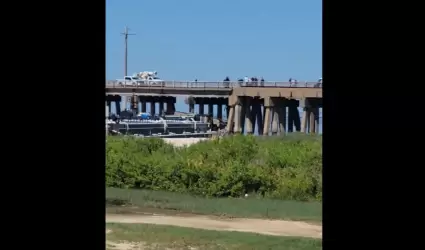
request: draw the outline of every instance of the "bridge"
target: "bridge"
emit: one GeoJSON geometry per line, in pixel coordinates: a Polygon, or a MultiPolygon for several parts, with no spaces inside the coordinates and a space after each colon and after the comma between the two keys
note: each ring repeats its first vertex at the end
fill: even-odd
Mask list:
{"type": "Polygon", "coordinates": [[[115,81],[107,81],[105,85],[107,108],[106,112],[111,113],[111,103],[115,102],[118,114],[126,105],[126,101],[129,101],[134,112],[146,112],[146,103],[151,103],[151,113],[155,115],[155,103],[159,102],[159,113],[165,112],[171,114],[175,112],[176,96],[192,96],[188,101],[189,112],[194,112],[195,103],[199,105],[199,113],[204,115],[204,105],[208,105],[208,114],[213,115],[213,105],[218,105],[217,117],[222,118],[222,105],[227,106],[227,130],[236,133],[252,133],[257,123],[260,134],[283,134],[294,131],[294,125],[296,131],[314,133],[318,132],[319,109],[322,105],[322,91],[321,84],[314,82],[299,82],[295,84],[287,82],[251,82],[247,83],[233,82],[200,82],[178,81],[166,81],[160,84],[144,85],[123,85],[115,81]],[[298,106],[303,108],[302,118],[299,117],[298,106]],[[142,105],[139,111],[139,101],[142,105]],[[164,111],[164,103],[166,103],[166,108],[164,111]]]}
{"type": "Polygon", "coordinates": [[[172,81],[167,81],[160,85],[124,85],[120,84],[116,81],[107,81],[105,87],[106,95],[118,95],[133,94],[149,96],[154,95],[158,96],[177,95],[207,97],[218,96],[228,96],[235,92],[248,95],[261,96],[284,95],[289,97],[293,95],[298,98],[305,97],[321,97],[321,87],[315,87],[319,84],[316,82],[301,82],[296,84],[287,82],[273,82],[255,83],[257,84],[248,83],[248,87],[238,82],[194,82],[172,81]]]}

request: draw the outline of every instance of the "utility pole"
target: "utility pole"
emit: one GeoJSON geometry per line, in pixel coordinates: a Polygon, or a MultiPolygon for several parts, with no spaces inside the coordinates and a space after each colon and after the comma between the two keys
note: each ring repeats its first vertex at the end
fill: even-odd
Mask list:
{"type": "Polygon", "coordinates": [[[125,39],[125,48],[124,65],[124,76],[127,76],[127,66],[128,50],[128,36],[130,35],[134,35],[136,34],[132,34],[128,33],[128,29],[129,30],[127,26],[125,26],[125,32],[120,34],[124,35],[125,39]]]}

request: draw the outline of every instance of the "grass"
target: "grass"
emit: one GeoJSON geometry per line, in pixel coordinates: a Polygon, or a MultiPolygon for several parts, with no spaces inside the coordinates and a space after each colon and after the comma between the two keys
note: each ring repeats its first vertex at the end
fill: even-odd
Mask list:
{"type": "MultiPolygon", "coordinates": [[[[268,236],[250,233],[212,231],[177,227],[143,224],[124,224],[108,223],[105,227],[111,231],[106,235],[107,241],[116,243],[121,241],[130,242],[141,242],[145,245],[143,249],[189,249],[194,250],[225,249],[246,250],[250,249],[261,250],[272,250],[276,249],[283,250],[310,250],[322,248],[321,240],[304,238],[268,236]]],[[[111,244],[107,244],[107,249],[114,249],[111,244]]]]}
{"type": "Polygon", "coordinates": [[[259,218],[280,219],[318,222],[322,222],[322,204],[319,202],[308,202],[288,201],[264,199],[255,197],[243,198],[210,198],[198,197],[185,194],[161,191],[137,190],[110,188],[106,188],[106,204],[108,213],[117,213],[158,212],[167,213],[185,213],[247,218],[259,218]],[[128,208],[133,205],[137,208],[128,208]]]}

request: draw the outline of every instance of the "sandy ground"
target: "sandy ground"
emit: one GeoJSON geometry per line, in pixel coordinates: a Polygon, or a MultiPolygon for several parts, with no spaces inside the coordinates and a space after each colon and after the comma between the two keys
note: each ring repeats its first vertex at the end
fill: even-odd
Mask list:
{"type": "Polygon", "coordinates": [[[210,138],[164,138],[163,140],[168,143],[172,144],[175,146],[183,146],[187,145],[188,146],[204,140],[208,140],[210,138]]]}
{"type": "Polygon", "coordinates": [[[303,222],[293,221],[273,220],[251,219],[220,219],[203,216],[179,217],[181,216],[149,215],[132,215],[106,214],[106,223],[133,223],[148,224],[167,225],[185,227],[196,228],[210,230],[229,231],[250,232],[268,235],[283,236],[292,236],[316,238],[322,238],[322,227],[318,225],[314,225],[303,222]]]}

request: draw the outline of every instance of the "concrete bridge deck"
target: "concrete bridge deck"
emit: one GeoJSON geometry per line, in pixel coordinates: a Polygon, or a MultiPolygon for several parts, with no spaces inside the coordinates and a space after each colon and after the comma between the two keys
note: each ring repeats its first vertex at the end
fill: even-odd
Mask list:
{"type": "Polygon", "coordinates": [[[170,81],[165,82],[163,85],[144,85],[136,86],[126,85],[121,85],[114,81],[108,81],[105,87],[106,95],[122,95],[135,94],[139,96],[148,95],[162,96],[189,95],[199,97],[226,96],[234,95],[238,96],[265,97],[275,97],[298,98],[311,97],[322,98],[322,91],[321,87],[317,87],[317,82],[300,82],[297,84],[292,84],[288,82],[264,82],[262,86],[258,81],[257,86],[242,86],[237,82],[231,82],[227,83],[221,82],[192,82],[170,81]]]}

